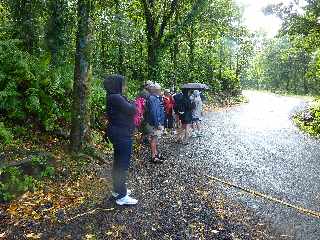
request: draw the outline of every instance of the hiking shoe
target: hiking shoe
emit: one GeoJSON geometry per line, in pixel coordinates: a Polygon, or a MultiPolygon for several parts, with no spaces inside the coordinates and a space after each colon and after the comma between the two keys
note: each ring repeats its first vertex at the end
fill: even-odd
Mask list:
{"type": "Polygon", "coordinates": [[[128,205],[136,205],[138,202],[139,201],[133,198],[128,195],[126,195],[126,196],[120,199],[116,200],[116,204],[121,205],[119,206],[128,205]]]}
{"type": "Polygon", "coordinates": [[[156,157],[160,160],[164,161],[165,159],[161,153],[159,153],[156,157]]]}
{"type": "MultiPolygon", "coordinates": [[[[120,195],[119,194],[113,191],[112,192],[112,197],[116,198],[120,195]]],[[[128,197],[132,192],[132,191],[128,189],[127,192],[128,197]]]]}
{"type": "Polygon", "coordinates": [[[156,157],[155,157],[151,159],[150,162],[156,164],[162,164],[163,162],[160,158],[156,157]]]}
{"type": "Polygon", "coordinates": [[[189,142],[187,140],[183,140],[182,143],[182,145],[186,145],[184,146],[189,145],[189,142]]]}

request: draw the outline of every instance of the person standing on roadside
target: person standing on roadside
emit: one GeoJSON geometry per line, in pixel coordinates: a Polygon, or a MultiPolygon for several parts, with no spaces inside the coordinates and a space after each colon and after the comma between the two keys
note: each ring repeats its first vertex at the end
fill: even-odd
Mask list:
{"type": "Polygon", "coordinates": [[[200,91],[198,90],[194,90],[193,94],[191,96],[191,100],[192,104],[194,107],[192,111],[192,120],[193,128],[195,136],[201,137],[202,135],[200,125],[202,114],[203,103],[201,98],[200,91]]]}
{"type": "Polygon", "coordinates": [[[188,144],[190,134],[190,130],[192,123],[192,110],[193,110],[191,101],[190,96],[190,90],[186,89],[183,89],[182,91],[183,97],[181,101],[180,117],[182,125],[182,130],[183,128],[182,134],[180,137],[181,140],[183,144],[188,144]]]}
{"type": "Polygon", "coordinates": [[[169,89],[167,89],[164,91],[163,102],[164,100],[165,118],[165,125],[164,123],[165,130],[168,130],[172,132],[173,134],[173,127],[174,121],[173,114],[174,100],[171,94],[169,89]]]}
{"type": "Polygon", "coordinates": [[[181,93],[176,93],[173,95],[174,103],[174,107],[173,107],[175,119],[175,130],[177,134],[178,138],[178,141],[180,141],[179,138],[179,136],[181,136],[182,129],[181,118],[181,114],[183,94],[181,93]]]}
{"type": "Polygon", "coordinates": [[[135,103],[130,103],[123,95],[127,87],[126,82],[124,77],[120,75],[111,75],[106,78],[104,82],[104,87],[107,92],[107,107],[106,109],[108,121],[106,136],[112,143],[114,150],[114,155],[112,173],[113,190],[112,195],[115,199],[117,205],[133,205],[137,204],[137,200],[129,196],[130,192],[127,189],[127,185],[126,185],[132,152],[133,134],[135,128],[134,123],[134,118],[136,111],[135,103]]]}
{"type": "Polygon", "coordinates": [[[160,138],[163,130],[164,120],[164,110],[162,106],[161,107],[161,102],[159,97],[161,93],[161,86],[156,83],[151,86],[150,87],[150,95],[147,102],[147,108],[146,106],[147,115],[146,113],[147,119],[147,125],[146,127],[148,131],[149,135],[151,150],[151,158],[150,162],[155,163],[163,163],[163,158],[160,153],[158,146],[159,142],[159,138],[160,138]]]}

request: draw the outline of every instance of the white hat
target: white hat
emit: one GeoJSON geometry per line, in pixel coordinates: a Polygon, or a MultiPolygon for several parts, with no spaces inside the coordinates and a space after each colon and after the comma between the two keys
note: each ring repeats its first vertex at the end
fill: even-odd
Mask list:
{"type": "Polygon", "coordinates": [[[161,85],[159,83],[154,83],[153,88],[153,89],[157,90],[161,90],[161,85]]]}
{"type": "Polygon", "coordinates": [[[151,89],[153,87],[154,83],[152,81],[148,80],[145,85],[146,90],[147,89],[151,89]]]}

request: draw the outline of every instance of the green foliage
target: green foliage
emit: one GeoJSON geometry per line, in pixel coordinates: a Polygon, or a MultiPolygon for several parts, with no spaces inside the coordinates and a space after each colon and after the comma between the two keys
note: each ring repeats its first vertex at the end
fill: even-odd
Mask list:
{"type": "Polygon", "coordinates": [[[12,143],[13,139],[13,135],[10,130],[6,128],[3,122],[0,122],[0,138],[1,142],[5,144],[6,145],[12,143]]]}
{"type": "Polygon", "coordinates": [[[105,112],[106,102],[106,93],[104,89],[103,88],[102,83],[103,81],[99,79],[93,79],[91,86],[90,92],[89,103],[89,108],[91,112],[91,123],[93,127],[101,127],[100,125],[100,121],[105,112]]]}
{"type": "Polygon", "coordinates": [[[23,51],[19,47],[19,42],[15,41],[0,41],[0,111],[4,112],[9,120],[15,120],[24,121],[32,117],[40,120],[46,130],[53,130],[58,127],[61,120],[68,121],[70,118],[69,110],[71,99],[65,97],[71,94],[72,84],[72,67],[66,66],[57,69],[53,72],[49,72],[49,63],[50,59],[46,56],[39,59],[23,51]]]}
{"type": "Polygon", "coordinates": [[[226,69],[223,73],[220,80],[221,84],[222,91],[226,93],[231,96],[236,96],[240,95],[241,91],[240,82],[239,78],[237,77],[235,72],[229,69],[226,69]]]}
{"type": "MultiPolygon", "coordinates": [[[[219,0],[145,1],[153,4],[145,5],[143,0],[123,1],[86,1],[94,4],[90,18],[90,28],[94,29],[93,34],[86,38],[91,46],[84,56],[93,56],[88,61],[92,67],[92,79],[88,99],[92,130],[104,128],[102,120],[105,109],[105,92],[101,85],[102,80],[107,74],[120,73],[128,79],[128,99],[133,100],[139,92],[142,85],[148,80],[155,80],[166,88],[178,88],[184,82],[201,82],[209,84],[214,93],[224,92],[229,97],[240,93],[239,80],[247,67],[246,57],[250,57],[251,46],[250,35],[241,22],[241,10],[232,0],[219,0]],[[153,28],[147,23],[153,23],[153,28]]],[[[75,53],[78,9],[77,1],[57,0],[42,1],[38,0],[15,1],[5,0],[0,3],[0,111],[4,123],[15,126],[11,132],[20,136],[25,135],[31,126],[43,130],[54,132],[63,128],[70,128],[73,94],[74,69],[75,59],[80,63],[84,61],[75,53]]]]}
{"type": "Polygon", "coordinates": [[[22,193],[29,190],[34,190],[36,185],[36,180],[31,176],[24,175],[22,171],[17,167],[7,167],[5,168],[1,168],[0,171],[0,179],[1,177],[0,186],[0,202],[6,202],[11,200],[15,198],[22,193]]]}
{"type": "Polygon", "coordinates": [[[44,179],[53,177],[55,172],[55,168],[49,164],[45,158],[41,157],[33,157],[31,162],[33,168],[38,168],[40,166],[41,170],[37,176],[33,176],[27,175],[18,167],[6,167],[0,168],[0,202],[6,202],[11,200],[15,198],[21,194],[27,191],[34,191],[37,187],[39,181],[44,179]]]}
{"type": "Polygon", "coordinates": [[[297,94],[305,94],[320,95],[320,82],[319,73],[320,69],[319,60],[320,41],[319,22],[319,4],[314,1],[307,1],[302,13],[298,13],[296,9],[299,9],[298,2],[293,2],[289,5],[279,4],[268,6],[265,10],[265,14],[275,14],[283,20],[282,28],[279,34],[275,39],[265,42],[265,47],[259,50],[255,59],[252,61],[250,70],[246,77],[245,83],[247,87],[271,90],[297,94]]]}
{"type": "Polygon", "coordinates": [[[316,101],[315,102],[311,108],[308,112],[304,112],[295,116],[294,120],[297,125],[303,130],[311,135],[315,136],[320,137],[320,99],[316,101]],[[307,117],[307,119],[305,115],[309,116],[307,117]]]}
{"type": "Polygon", "coordinates": [[[8,8],[10,15],[10,23],[12,24],[11,33],[11,38],[21,40],[22,42],[23,49],[29,53],[33,53],[38,54],[40,49],[39,48],[40,44],[41,28],[41,17],[43,16],[44,2],[40,0],[14,0],[16,1],[8,0],[4,0],[4,2],[8,8]]]}

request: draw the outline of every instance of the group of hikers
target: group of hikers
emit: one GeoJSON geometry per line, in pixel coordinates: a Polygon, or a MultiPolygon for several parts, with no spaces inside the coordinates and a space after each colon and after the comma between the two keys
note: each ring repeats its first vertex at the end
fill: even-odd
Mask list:
{"type": "Polygon", "coordinates": [[[200,124],[202,115],[203,101],[201,93],[199,90],[182,89],[182,93],[176,93],[172,94],[169,89],[162,90],[161,86],[157,83],[149,81],[144,85],[142,90],[134,102],[130,102],[124,95],[127,89],[126,79],[120,75],[111,75],[106,78],[104,82],[104,87],[107,93],[107,99],[106,114],[108,121],[106,132],[106,138],[112,143],[114,151],[114,156],[112,172],[113,189],[112,196],[118,205],[135,205],[138,201],[130,196],[131,192],[127,188],[126,184],[132,151],[133,139],[133,135],[135,131],[140,131],[142,135],[142,141],[150,146],[151,152],[151,156],[150,163],[159,164],[163,163],[164,158],[159,149],[159,138],[164,134],[171,134],[177,137],[177,142],[187,144],[191,135],[191,129],[193,136],[202,137],[200,124]]]}

